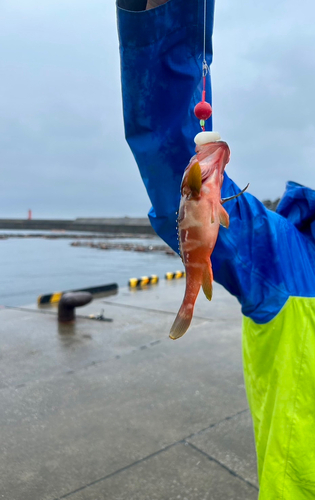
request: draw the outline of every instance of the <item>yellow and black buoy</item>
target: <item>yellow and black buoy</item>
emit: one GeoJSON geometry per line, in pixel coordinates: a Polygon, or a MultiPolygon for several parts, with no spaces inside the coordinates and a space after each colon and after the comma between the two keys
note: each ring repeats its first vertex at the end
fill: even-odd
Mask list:
{"type": "Polygon", "coordinates": [[[130,288],[135,288],[144,286],[150,284],[154,284],[158,283],[159,279],[160,278],[156,275],[153,275],[149,276],[143,276],[140,278],[133,278],[129,279],[129,283],[128,283],[130,288]]]}
{"type": "Polygon", "coordinates": [[[167,272],[165,275],[165,279],[168,280],[178,279],[182,278],[186,276],[185,271],[176,271],[174,272],[167,272]]]}

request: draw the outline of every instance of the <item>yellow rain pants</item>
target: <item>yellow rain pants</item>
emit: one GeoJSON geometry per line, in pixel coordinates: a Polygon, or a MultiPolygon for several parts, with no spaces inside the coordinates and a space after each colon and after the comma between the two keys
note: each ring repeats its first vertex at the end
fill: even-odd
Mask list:
{"type": "Polygon", "coordinates": [[[248,399],[253,419],[257,454],[260,491],[259,500],[315,500],[315,298],[290,297],[282,309],[275,318],[266,324],[260,325],[245,316],[243,322],[243,356],[245,381],[248,399]]]}

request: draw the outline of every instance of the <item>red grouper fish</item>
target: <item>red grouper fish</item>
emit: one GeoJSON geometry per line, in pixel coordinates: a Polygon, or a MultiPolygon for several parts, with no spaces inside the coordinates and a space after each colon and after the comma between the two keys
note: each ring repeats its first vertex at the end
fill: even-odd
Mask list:
{"type": "Polygon", "coordinates": [[[196,153],[192,158],[184,173],[181,188],[181,198],[178,216],[178,232],[181,256],[186,272],[186,289],[182,304],[170,331],[170,338],[174,340],[180,338],[187,331],[192,319],[195,302],[202,285],[204,293],[209,301],[212,297],[213,272],[210,258],[217,240],[220,224],[227,228],[229,227],[229,216],[221,204],[238,196],[243,193],[248,186],[238,194],[221,201],[221,191],[224,169],[230,158],[230,151],[227,143],[220,140],[208,141],[221,137],[215,132],[202,132],[194,138],[197,144],[196,153]],[[202,142],[208,139],[207,143],[202,142]]]}

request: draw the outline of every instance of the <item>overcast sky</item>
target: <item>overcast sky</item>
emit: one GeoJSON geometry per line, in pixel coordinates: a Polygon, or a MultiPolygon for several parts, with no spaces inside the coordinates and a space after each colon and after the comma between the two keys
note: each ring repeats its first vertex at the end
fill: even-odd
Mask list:
{"type": "MultiPolygon", "coordinates": [[[[145,216],[150,204],[131,153],[124,139],[119,72],[119,59],[114,0],[1,0],[0,10],[0,217],[26,217],[28,208],[32,208],[34,218],[73,218],[81,216],[145,216]]],[[[216,0],[214,39],[214,60],[212,68],[214,127],[229,144],[232,156],[226,172],[242,187],[250,181],[250,192],[260,199],[274,199],[282,195],[287,179],[315,188],[315,129],[314,125],[315,105],[315,0],[267,0],[260,2],[249,0],[216,0]]]]}

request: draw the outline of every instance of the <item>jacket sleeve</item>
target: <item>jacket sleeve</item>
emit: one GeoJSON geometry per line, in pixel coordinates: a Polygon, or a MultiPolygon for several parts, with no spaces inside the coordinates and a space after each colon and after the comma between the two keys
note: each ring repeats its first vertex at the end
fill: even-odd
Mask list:
{"type": "MultiPolygon", "coordinates": [[[[160,7],[146,11],[135,11],[120,7],[118,0],[117,15],[120,46],[123,105],[126,138],[135,158],[152,205],[149,215],[153,228],[174,250],[178,252],[176,220],[180,197],[180,185],[183,172],[194,152],[194,137],[201,129],[193,111],[195,106],[200,101],[202,88],[203,27],[203,0],[170,0],[160,7]]],[[[259,200],[249,194],[245,194],[227,203],[225,207],[230,216],[230,229],[220,228],[217,244],[212,256],[214,279],[221,284],[241,302],[243,313],[259,323],[264,323],[272,319],[280,310],[290,295],[314,296],[315,288],[314,261],[314,243],[303,234],[285,217],[267,210],[259,200]]],[[[212,60],[213,0],[207,1],[207,34],[206,51],[208,65],[212,60]]],[[[225,174],[221,197],[226,197],[239,192],[238,186],[225,174]]],[[[211,100],[210,76],[207,80],[207,100],[211,100]]],[[[212,124],[209,119],[206,126],[211,130],[212,124]]]]}

